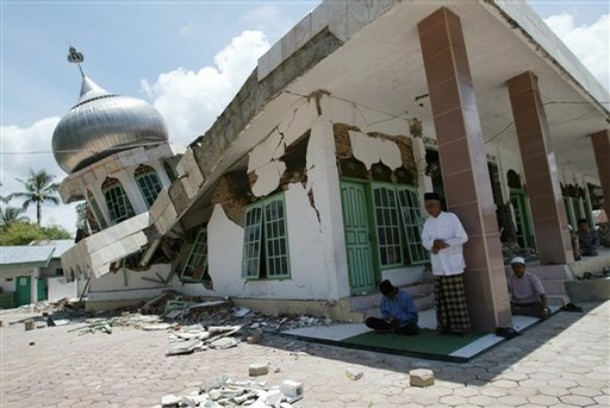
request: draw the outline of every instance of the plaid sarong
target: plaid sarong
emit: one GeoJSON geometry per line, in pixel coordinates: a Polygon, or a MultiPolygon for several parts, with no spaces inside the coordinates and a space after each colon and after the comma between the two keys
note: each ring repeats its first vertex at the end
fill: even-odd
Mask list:
{"type": "Polygon", "coordinates": [[[471,332],[471,326],[468,312],[462,275],[461,275],[441,276],[434,275],[434,290],[436,305],[437,329],[444,332],[463,333],[471,332]]]}

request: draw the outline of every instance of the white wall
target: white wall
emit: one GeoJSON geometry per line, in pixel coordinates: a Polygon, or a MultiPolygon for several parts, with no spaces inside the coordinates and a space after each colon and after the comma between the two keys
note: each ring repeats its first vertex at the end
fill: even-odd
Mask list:
{"type": "Polygon", "coordinates": [[[56,277],[51,277],[47,278],[48,286],[48,300],[52,302],[59,300],[63,298],[76,298],[80,296],[80,292],[78,290],[78,285],[79,281],[77,280],[71,282],[67,282],[65,277],[60,276],[56,277]]]}
{"type": "Polygon", "coordinates": [[[169,264],[152,265],[148,271],[137,272],[126,269],[127,279],[127,287],[125,284],[125,276],[122,270],[116,273],[110,273],[96,279],[92,277],[86,300],[93,301],[105,301],[124,300],[143,299],[153,297],[159,294],[165,289],[169,289],[175,287],[178,283],[176,277],[168,284],[158,283],[149,281],[141,278],[159,279],[155,273],[157,273],[166,279],[171,269],[169,264]]]}

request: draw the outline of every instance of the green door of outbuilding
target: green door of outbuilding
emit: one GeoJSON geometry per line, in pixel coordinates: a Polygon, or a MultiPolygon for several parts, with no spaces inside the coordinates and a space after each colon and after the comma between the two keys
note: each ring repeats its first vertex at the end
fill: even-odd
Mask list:
{"type": "Polygon", "coordinates": [[[371,291],[375,289],[375,273],[372,260],[371,242],[367,212],[366,199],[366,192],[364,184],[342,181],[341,186],[344,225],[346,244],[350,290],[352,294],[358,294],[371,291]]]}
{"type": "Polygon", "coordinates": [[[14,306],[19,306],[29,304],[31,303],[31,276],[20,276],[16,278],[16,305],[14,306]]]}
{"type": "Polygon", "coordinates": [[[37,301],[41,301],[49,299],[48,298],[48,282],[46,278],[40,277],[37,280],[37,301]]]}

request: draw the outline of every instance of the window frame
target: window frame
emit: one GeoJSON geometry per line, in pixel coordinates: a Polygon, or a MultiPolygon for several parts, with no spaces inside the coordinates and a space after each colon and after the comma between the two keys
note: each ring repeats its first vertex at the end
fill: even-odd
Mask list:
{"type": "Polygon", "coordinates": [[[244,219],[244,234],[242,258],[242,278],[248,280],[277,280],[290,279],[291,275],[290,254],[286,208],[284,194],[279,193],[256,202],[246,207],[244,219]],[[279,205],[279,215],[272,218],[273,206],[279,205]],[[261,262],[265,262],[264,267],[265,274],[261,277],[261,262]],[[271,273],[278,269],[286,269],[281,273],[271,273]]]}
{"type": "Polygon", "coordinates": [[[208,244],[207,227],[203,226],[198,232],[191,248],[189,254],[180,274],[180,280],[186,282],[202,282],[206,272],[209,274],[209,259],[208,244]],[[193,272],[196,268],[195,261],[198,264],[203,263],[203,270],[199,279],[193,277],[193,272]],[[185,275],[189,267],[191,272],[190,275],[185,275]]]}
{"type": "Polygon", "coordinates": [[[150,208],[158,196],[159,192],[164,188],[155,169],[149,166],[141,165],[134,171],[134,177],[139,190],[148,208],[150,208]]]}
{"type": "MultiPolygon", "coordinates": [[[[349,177],[341,177],[342,180],[362,183],[366,185],[367,193],[367,208],[371,233],[375,236],[371,242],[371,246],[374,262],[379,271],[389,270],[404,267],[420,265],[430,262],[428,252],[423,246],[421,242],[421,234],[423,230],[423,224],[425,220],[423,216],[423,210],[420,204],[419,193],[417,186],[407,184],[386,182],[382,181],[366,180],[349,177]],[[400,243],[402,262],[393,264],[383,265],[381,259],[379,247],[378,223],[376,213],[374,191],[374,187],[383,187],[395,190],[396,203],[399,220],[400,239],[400,243]],[[419,217],[417,243],[411,243],[407,240],[408,236],[407,224],[405,223],[403,211],[400,199],[401,192],[406,190],[415,195],[417,206],[410,208],[418,211],[419,217]],[[419,245],[421,250],[420,255],[423,254],[423,258],[415,259],[411,250],[413,245],[419,245]]],[[[413,228],[415,224],[408,225],[413,228]]]]}
{"type": "Polygon", "coordinates": [[[102,190],[108,210],[110,218],[112,223],[117,224],[126,220],[134,216],[135,213],[124,188],[119,180],[115,178],[108,178],[103,184],[107,184],[107,181],[112,181],[105,187],[102,185],[102,190]],[[114,205],[109,205],[113,203],[109,199],[108,194],[114,192],[115,198],[117,200],[122,199],[123,203],[121,204],[117,202],[116,205],[123,208],[125,210],[117,217],[115,217],[114,205]]]}

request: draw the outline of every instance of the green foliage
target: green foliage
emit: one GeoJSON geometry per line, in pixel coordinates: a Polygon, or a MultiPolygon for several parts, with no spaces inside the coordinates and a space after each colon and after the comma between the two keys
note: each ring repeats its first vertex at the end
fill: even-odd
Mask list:
{"type": "Polygon", "coordinates": [[[0,208],[0,226],[4,226],[16,222],[29,222],[29,218],[23,214],[26,212],[21,208],[9,206],[4,207],[6,208],[0,208]]]}
{"type": "Polygon", "coordinates": [[[44,240],[67,239],[71,238],[70,233],[62,227],[58,225],[52,225],[45,227],[41,227],[35,223],[19,221],[15,221],[5,225],[0,226],[0,246],[26,245],[35,240],[44,240]]]}
{"type": "Polygon", "coordinates": [[[13,198],[20,198],[25,200],[23,203],[23,209],[26,210],[31,205],[35,205],[37,210],[37,224],[41,226],[42,212],[42,204],[47,201],[49,201],[57,205],[59,201],[57,194],[59,187],[59,183],[53,183],[55,176],[48,173],[44,170],[35,171],[30,168],[30,177],[25,180],[17,178],[18,181],[23,184],[25,191],[15,193],[11,194],[7,197],[9,200],[13,198]]]}

